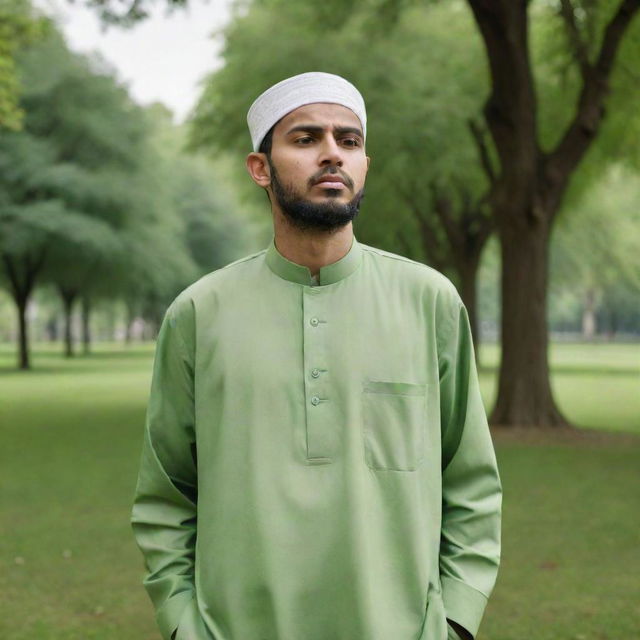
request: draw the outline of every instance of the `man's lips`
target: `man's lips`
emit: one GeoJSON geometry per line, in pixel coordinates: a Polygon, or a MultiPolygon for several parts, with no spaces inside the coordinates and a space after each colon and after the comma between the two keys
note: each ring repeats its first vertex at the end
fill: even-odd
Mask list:
{"type": "Polygon", "coordinates": [[[337,175],[330,174],[322,176],[314,182],[314,186],[319,186],[326,189],[341,189],[346,186],[346,182],[341,176],[337,175]]]}
{"type": "Polygon", "coordinates": [[[342,189],[345,187],[344,183],[336,181],[322,181],[314,185],[327,189],[342,189]]]}

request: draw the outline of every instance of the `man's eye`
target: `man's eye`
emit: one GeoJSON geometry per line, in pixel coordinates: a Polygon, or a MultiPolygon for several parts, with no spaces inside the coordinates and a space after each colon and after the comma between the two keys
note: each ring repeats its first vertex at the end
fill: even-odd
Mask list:
{"type": "Polygon", "coordinates": [[[360,143],[358,139],[352,138],[345,138],[342,140],[342,144],[349,147],[358,147],[360,143]]]}
{"type": "Polygon", "coordinates": [[[302,136],[304,137],[297,138],[295,141],[296,144],[307,145],[313,142],[313,137],[309,136],[302,136]]]}

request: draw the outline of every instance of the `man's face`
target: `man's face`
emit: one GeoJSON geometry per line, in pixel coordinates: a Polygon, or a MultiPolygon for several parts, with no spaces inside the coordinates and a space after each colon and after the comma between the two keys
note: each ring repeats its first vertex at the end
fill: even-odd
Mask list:
{"type": "Polygon", "coordinates": [[[270,159],[271,179],[269,187],[273,204],[294,226],[304,230],[332,231],[345,226],[357,215],[370,159],[365,156],[361,122],[350,109],[339,105],[324,103],[316,103],[301,107],[286,115],[274,128],[270,159]]]}

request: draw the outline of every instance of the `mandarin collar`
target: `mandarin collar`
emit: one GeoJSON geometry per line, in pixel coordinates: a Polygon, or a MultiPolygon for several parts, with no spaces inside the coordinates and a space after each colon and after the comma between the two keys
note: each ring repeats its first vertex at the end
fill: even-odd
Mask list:
{"type": "MultiPolygon", "coordinates": [[[[284,257],[275,246],[275,238],[273,238],[266,252],[266,262],[270,269],[278,276],[288,281],[308,286],[314,286],[310,271],[308,267],[293,262],[284,257]]],[[[320,268],[319,277],[319,286],[333,284],[351,275],[360,265],[362,254],[362,249],[354,235],[351,247],[347,254],[337,261],[320,268]]]]}

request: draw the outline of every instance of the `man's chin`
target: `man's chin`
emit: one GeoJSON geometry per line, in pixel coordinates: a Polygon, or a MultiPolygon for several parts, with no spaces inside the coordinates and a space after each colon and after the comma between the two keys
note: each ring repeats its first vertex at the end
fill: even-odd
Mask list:
{"type": "Polygon", "coordinates": [[[349,210],[346,205],[333,207],[329,206],[321,206],[329,203],[316,203],[309,202],[305,207],[283,207],[281,210],[286,220],[293,226],[303,231],[320,232],[324,232],[328,233],[339,230],[347,225],[355,218],[357,211],[349,210]]]}
{"type": "Polygon", "coordinates": [[[352,196],[345,194],[344,190],[334,189],[323,190],[322,194],[309,197],[307,201],[317,204],[325,204],[334,203],[337,205],[347,205],[351,200],[352,196]]]}

